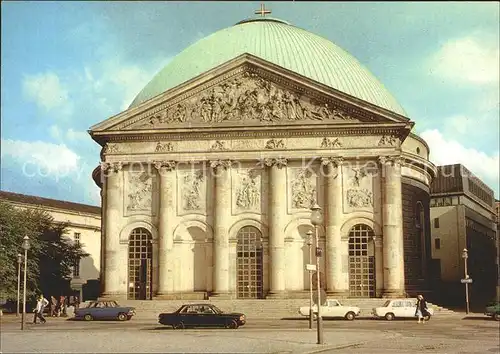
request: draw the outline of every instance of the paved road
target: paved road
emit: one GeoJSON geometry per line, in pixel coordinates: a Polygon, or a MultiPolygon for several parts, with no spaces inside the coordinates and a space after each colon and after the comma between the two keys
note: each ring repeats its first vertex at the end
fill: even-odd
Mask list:
{"type": "Polygon", "coordinates": [[[321,346],[316,345],[316,330],[308,330],[308,320],[254,320],[237,330],[213,329],[203,329],[173,330],[167,327],[160,326],[150,320],[134,319],[128,322],[86,322],[51,319],[44,325],[35,325],[29,324],[24,332],[19,331],[19,323],[8,321],[2,321],[2,349],[3,353],[20,352],[97,352],[188,352],[199,353],[203,352],[274,353],[306,353],[320,350],[325,353],[419,353],[423,351],[435,353],[499,353],[499,323],[479,315],[467,317],[457,316],[435,317],[428,323],[418,324],[413,320],[388,322],[383,320],[325,321],[325,345],[321,346]]]}

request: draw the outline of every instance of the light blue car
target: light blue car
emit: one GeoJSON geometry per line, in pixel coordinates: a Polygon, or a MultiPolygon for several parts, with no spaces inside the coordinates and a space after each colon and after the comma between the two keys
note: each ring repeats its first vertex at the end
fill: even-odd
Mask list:
{"type": "Polygon", "coordinates": [[[135,308],[131,307],[121,307],[114,301],[91,301],[85,304],[81,304],[82,306],[75,310],[75,319],[80,320],[92,321],[93,320],[116,320],[123,321],[130,320],[135,314],[135,308]]]}

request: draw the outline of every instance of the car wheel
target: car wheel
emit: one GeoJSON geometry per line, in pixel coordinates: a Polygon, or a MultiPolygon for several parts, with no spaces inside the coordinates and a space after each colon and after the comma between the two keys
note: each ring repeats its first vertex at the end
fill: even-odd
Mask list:
{"type": "Polygon", "coordinates": [[[392,321],[394,318],[395,317],[393,313],[388,313],[385,315],[385,319],[389,321],[392,321]]]}
{"type": "Polygon", "coordinates": [[[184,323],[182,321],[176,324],[172,325],[173,329],[184,329],[185,327],[184,323]]]}
{"type": "Polygon", "coordinates": [[[84,315],[84,320],[87,321],[91,321],[93,320],[93,316],[89,314],[85,314],[87,315],[84,315]]]}
{"type": "Polygon", "coordinates": [[[500,313],[496,313],[493,315],[493,319],[497,321],[500,321],[500,313]]]}
{"type": "Polygon", "coordinates": [[[231,320],[233,321],[227,323],[225,327],[225,328],[230,329],[236,329],[238,328],[238,324],[235,320],[231,320]]]}
{"type": "Polygon", "coordinates": [[[355,319],[355,315],[354,312],[349,312],[345,315],[345,319],[351,321],[355,319]]]}
{"type": "Polygon", "coordinates": [[[119,321],[123,321],[127,320],[127,315],[123,313],[119,313],[117,318],[118,318],[119,321]]]}

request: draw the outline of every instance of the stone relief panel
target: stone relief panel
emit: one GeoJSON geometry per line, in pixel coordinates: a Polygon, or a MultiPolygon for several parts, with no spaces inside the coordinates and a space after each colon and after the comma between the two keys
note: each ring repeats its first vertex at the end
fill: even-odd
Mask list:
{"type": "Polygon", "coordinates": [[[380,139],[378,143],[378,146],[384,147],[387,146],[389,147],[394,146],[394,147],[399,146],[400,142],[399,138],[393,135],[383,135],[380,139]]]}
{"type": "Polygon", "coordinates": [[[288,169],[289,175],[289,197],[290,208],[292,211],[302,209],[310,209],[312,205],[317,202],[317,175],[315,171],[310,168],[292,168],[294,167],[288,169]]]}
{"type": "Polygon", "coordinates": [[[197,123],[206,125],[216,123],[247,121],[268,124],[298,121],[345,121],[354,119],[341,110],[333,107],[331,103],[320,102],[285,89],[249,71],[218,84],[198,94],[177,103],[138,122],[133,128],[146,127],[165,127],[174,124],[197,123]]]}
{"type": "Polygon", "coordinates": [[[179,214],[196,213],[200,213],[205,214],[206,210],[206,191],[207,177],[204,169],[200,168],[195,168],[190,170],[179,171],[178,177],[179,181],[178,185],[179,187],[178,194],[181,198],[178,198],[179,204],[179,214]]]}
{"type": "Polygon", "coordinates": [[[342,147],[342,143],[340,142],[339,138],[328,138],[326,137],[322,140],[320,148],[321,147],[323,149],[331,149],[340,148],[342,147]]]}
{"type": "Polygon", "coordinates": [[[156,144],[155,151],[156,153],[163,152],[170,152],[174,150],[173,145],[171,142],[159,142],[156,144]]]}
{"type": "Polygon", "coordinates": [[[374,170],[371,166],[358,164],[348,164],[343,165],[343,173],[344,207],[345,211],[349,212],[357,210],[362,210],[373,211],[374,203],[374,192],[373,188],[374,170]]]}
{"type": "Polygon", "coordinates": [[[156,202],[156,198],[154,198],[154,192],[157,188],[156,176],[151,172],[146,170],[140,171],[129,170],[125,172],[124,208],[126,216],[138,214],[154,215],[154,206],[156,202]]]}
{"type": "Polygon", "coordinates": [[[214,142],[213,142],[210,147],[210,150],[217,151],[224,151],[229,150],[228,146],[226,141],[222,141],[218,140],[214,142]]]}
{"type": "Polygon", "coordinates": [[[273,150],[284,149],[286,148],[285,143],[283,139],[271,139],[267,141],[265,145],[265,149],[269,149],[273,150]]]}
{"type": "Polygon", "coordinates": [[[262,201],[261,197],[262,193],[262,182],[263,180],[261,168],[244,168],[236,170],[232,175],[232,189],[233,193],[232,200],[233,208],[232,206],[233,214],[238,214],[248,212],[261,213],[261,209],[262,201]]]}

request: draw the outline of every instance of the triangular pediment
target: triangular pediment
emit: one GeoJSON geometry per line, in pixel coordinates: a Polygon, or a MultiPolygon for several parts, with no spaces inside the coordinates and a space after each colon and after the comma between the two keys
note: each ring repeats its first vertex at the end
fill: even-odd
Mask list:
{"type": "Polygon", "coordinates": [[[251,55],[243,55],[194,79],[105,121],[92,127],[91,134],[101,135],[105,133],[152,131],[161,132],[185,128],[201,128],[206,127],[212,130],[218,127],[295,126],[310,127],[316,125],[378,123],[412,123],[407,118],[380,108],[327,87],[251,55]]]}

